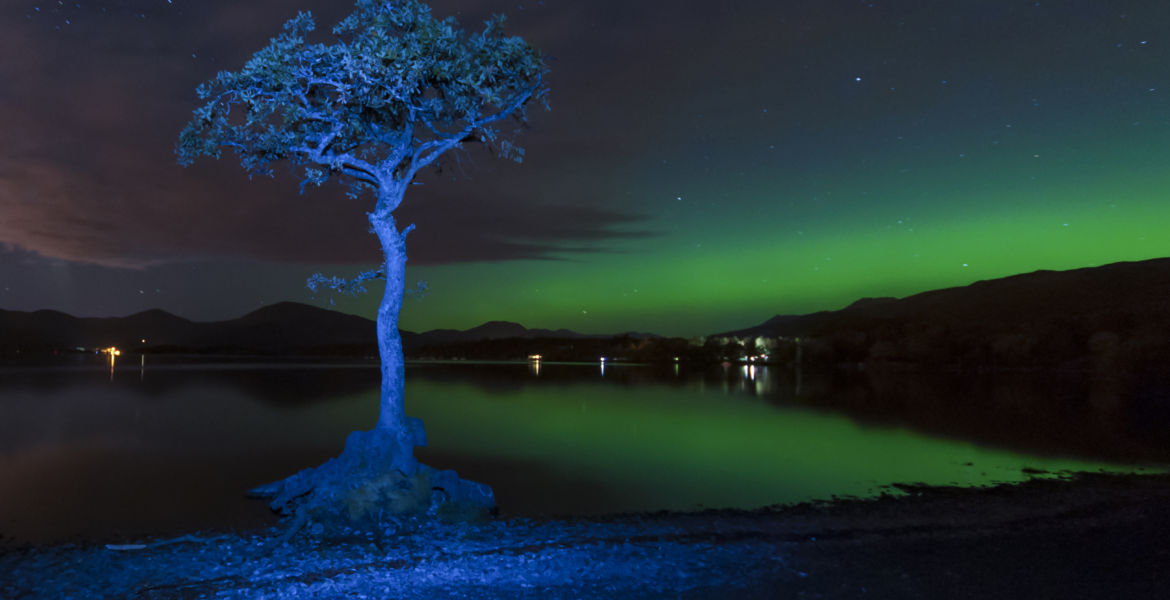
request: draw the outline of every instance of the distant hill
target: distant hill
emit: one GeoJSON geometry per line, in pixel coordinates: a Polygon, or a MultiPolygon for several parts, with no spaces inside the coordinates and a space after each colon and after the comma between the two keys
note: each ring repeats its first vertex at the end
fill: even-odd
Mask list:
{"type": "Polygon", "coordinates": [[[19,348],[26,353],[58,349],[115,347],[134,350],[277,354],[357,352],[375,348],[374,323],[368,319],[290,302],[267,306],[237,319],[217,322],[194,322],[157,309],[117,318],[81,318],[54,311],[21,312],[0,310],[0,353],[11,354],[19,348]]]}
{"type": "MultiPolygon", "coordinates": [[[[48,310],[25,312],[0,310],[0,354],[80,348],[116,347],[128,349],[149,349],[153,351],[259,354],[313,354],[374,355],[377,351],[375,322],[366,318],[293,302],[283,302],[263,307],[236,319],[214,322],[194,322],[157,309],[117,318],[83,318],[48,310]]],[[[529,339],[533,338],[596,339],[612,337],[581,334],[567,330],[528,329],[516,323],[493,321],[465,331],[442,329],[419,333],[400,331],[407,352],[420,348],[507,338],[529,339]]],[[[650,334],[632,334],[643,337],[657,337],[650,334]]]]}
{"type": "Polygon", "coordinates": [[[1058,317],[1092,322],[1113,319],[1122,313],[1138,317],[1170,313],[1170,257],[1137,262],[1121,262],[1102,266],[1063,271],[1042,270],[998,279],[977,281],[969,285],[925,292],[903,298],[863,298],[838,311],[825,311],[802,315],[780,315],[753,327],[717,335],[735,336],[740,335],[789,336],[810,335],[851,326],[870,324],[876,321],[925,321],[958,325],[969,323],[993,323],[1022,326],[1036,321],[1058,317]]]}
{"type": "Polygon", "coordinates": [[[1165,351],[1162,340],[1170,340],[1170,257],[1063,271],[1045,270],[921,293],[904,298],[864,298],[842,309],[801,315],[779,315],[756,326],[716,335],[731,337],[802,337],[829,340],[838,354],[849,354],[848,359],[884,358],[917,362],[934,356],[994,362],[1021,360],[1051,364],[1100,354],[1115,346],[1117,352],[1165,351]]]}
{"type": "Polygon", "coordinates": [[[546,329],[529,329],[519,324],[505,321],[491,321],[467,330],[437,329],[418,334],[417,342],[423,346],[436,346],[489,340],[512,339],[605,339],[623,336],[638,339],[651,339],[660,338],[656,334],[633,332],[618,334],[583,334],[565,329],[552,330],[546,329]]]}

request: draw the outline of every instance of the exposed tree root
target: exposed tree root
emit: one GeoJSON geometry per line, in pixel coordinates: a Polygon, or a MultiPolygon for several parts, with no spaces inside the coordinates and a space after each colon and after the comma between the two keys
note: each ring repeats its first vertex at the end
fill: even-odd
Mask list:
{"type": "Polygon", "coordinates": [[[283,480],[255,488],[248,493],[251,497],[269,498],[272,509],[294,519],[279,542],[284,543],[309,523],[319,523],[327,529],[340,527],[384,529],[387,523],[397,522],[401,518],[435,518],[451,521],[473,520],[491,514],[495,508],[494,494],[488,486],[460,479],[454,471],[442,471],[417,463],[412,454],[412,447],[426,442],[420,420],[408,419],[407,436],[400,437],[381,429],[354,432],[347,439],[344,452],[319,466],[301,471],[283,480]]]}

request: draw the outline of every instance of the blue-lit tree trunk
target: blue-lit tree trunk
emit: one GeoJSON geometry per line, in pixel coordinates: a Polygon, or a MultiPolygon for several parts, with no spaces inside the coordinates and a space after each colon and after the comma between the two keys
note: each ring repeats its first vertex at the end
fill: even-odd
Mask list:
{"type": "MultiPolygon", "coordinates": [[[[413,472],[413,447],[426,444],[421,421],[407,419],[404,408],[405,390],[404,354],[398,322],[403,303],[405,286],[406,238],[413,226],[400,230],[391,214],[380,216],[371,212],[369,216],[372,232],[377,236],[383,251],[383,263],[382,272],[385,279],[385,287],[376,318],[376,327],[380,360],[381,377],[379,415],[376,428],[392,447],[387,450],[402,462],[397,468],[406,472],[413,472]]],[[[402,199],[399,191],[397,202],[402,199]]]]}
{"type": "Polygon", "coordinates": [[[405,417],[403,402],[404,394],[404,366],[402,342],[398,327],[398,321],[402,306],[405,287],[406,235],[398,230],[393,216],[379,217],[371,215],[370,220],[373,232],[378,236],[384,255],[385,290],[376,318],[379,353],[381,358],[381,378],[380,411],[377,427],[384,429],[400,429],[405,417]]]}
{"type": "Polygon", "coordinates": [[[373,192],[377,201],[367,217],[383,251],[382,267],[351,280],[314,276],[309,286],[323,284],[347,292],[364,291],[364,282],[385,277],[385,290],[376,318],[382,377],[379,418],[373,430],[351,433],[340,456],[274,483],[255,488],[252,494],[272,498],[272,507],[304,521],[383,521],[424,514],[467,518],[495,508],[491,488],[418,464],[412,448],[426,444],[422,422],[404,414],[404,356],[398,325],[405,287],[406,238],[414,225],[400,229],[392,216],[421,168],[440,165],[440,158],[470,142],[480,142],[502,156],[520,160],[524,152],[492,125],[510,117],[523,121],[528,101],[545,97],[541,81],[546,68],[543,57],[519,38],[503,36],[503,17],[492,18],[482,33],[467,36],[450,20],[438,21],[419,0],[356,0],[356,11],[333,28],[336,44],[308,44],[305,38],[316,26],[310,14],[302,13],[238,72],[223,72],[197,90],[206,103],[194,111],[194,117],[181,134],[177,152],[183,165],[201,156],[219,157],[223,147],[234,150],[248,172],[272,175],[271,162],[286,161],[303,170],[302,188],[340,175],[350,181],[354,198],[373,192]]]}

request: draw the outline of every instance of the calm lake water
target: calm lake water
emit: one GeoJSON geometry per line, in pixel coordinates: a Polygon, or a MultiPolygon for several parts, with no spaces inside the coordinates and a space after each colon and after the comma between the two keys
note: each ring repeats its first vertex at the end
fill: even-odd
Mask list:
{"type": "MultiPolygon", "coordinates": [[[[717,507],[749,508],[833,497],[875,495],[894,483],[977,485],[1024,480],[1039,471],[1124,470],[1169,464],[1164,398],[1158,385],[1104,389],[1099,381],[1027,375],[959,379],[870,373],[818,377],[775,367],[718,366],[699,371],[628,365],[424,363],[407,366],[407,412],[426,422],[430,447],[418,451],[423,462],[493,485],[503,515],[558,515],[717,507]]],[[[246,490],[337,455],[349,431],[369,428],[376,422],[378,373],[374,364],[176,363],[123,357],[113,374],[94,357],[68,365],[0,367],[0,535],[20,540],[107,539],[217,527],[250,527],[274,522],[263,502],[243,499],[246,490]]]]}

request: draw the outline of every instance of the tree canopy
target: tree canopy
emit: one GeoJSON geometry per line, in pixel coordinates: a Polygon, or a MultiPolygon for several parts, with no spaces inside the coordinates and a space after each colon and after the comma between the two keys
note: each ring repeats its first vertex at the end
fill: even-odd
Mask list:
{"type": "Polygon", "coordinates": [[[401,200],[401,187],[427,165],[440,165],[443,154],[471,140],[486,143],[501,155],[520,161],[524,151],[499,130],[499,121],[511,116],[524,120],[527,102],[547,99],[542,79],[547,69],[543,56],[521,38],[504,35],[505,17],[493,16],[480,33],[466,34],[451,19],[439,20],[433,17],[428,6],[416,0],[357,0],[356,10],[333,28],[334,43],[312,43],[307,39],[316,26],[311,13],[301,12],[238,72],[222,72],[196,90],[203,103],[181,134],[177,150],[181,164],[189,164],[200,156],[219,157],[223,147],[232,148],[249,174],[273,175],[272,163],[287,159],[300,174],[303,183],[322,184],[334,175],[349,175],[354,195],[367,186],[379,191],[378,213],[393,211],[401,200]],[[383,194],[387,188],[398,188],[399,194],[383,194]]]}

